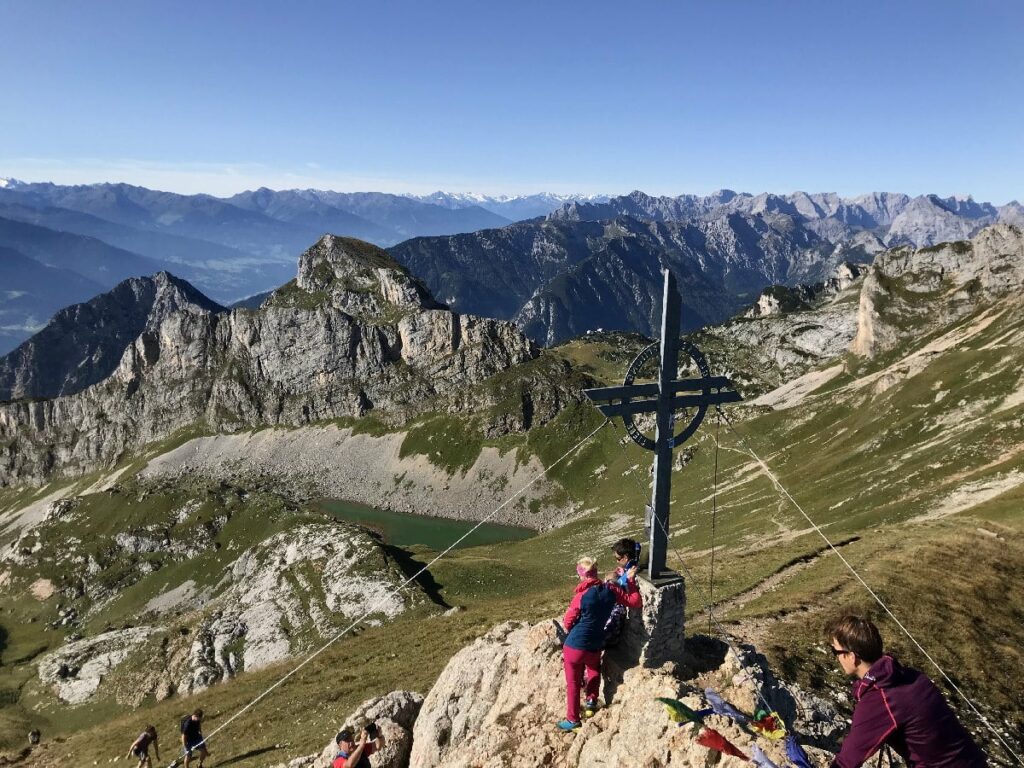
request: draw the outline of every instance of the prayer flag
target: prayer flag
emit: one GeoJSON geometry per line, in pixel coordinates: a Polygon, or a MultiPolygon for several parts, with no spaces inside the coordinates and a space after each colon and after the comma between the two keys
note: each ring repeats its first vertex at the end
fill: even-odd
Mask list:
{"type": "Polygon", "coordinates": [[[705,728],[696,739],[697,743],[710,749],[729,755],[735,756],[749,761],[750,758],[733,745],[721,734],[715,730],[710,728],[705,728]]]}
{"type": "Polygon", "coordinates": [[[705,696],[715,714],[717,714],[729,717],[740,723],[746,723],[750,721],[750,718],[720,696],[717,692],[710,688],[705,688],[705,696]]]}

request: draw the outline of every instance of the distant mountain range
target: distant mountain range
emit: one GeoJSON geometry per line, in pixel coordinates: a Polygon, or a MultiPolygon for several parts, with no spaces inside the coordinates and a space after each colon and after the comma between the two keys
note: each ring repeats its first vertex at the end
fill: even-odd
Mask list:
{"type": "Polygon", "coordinates": [[[260,188],[223,199],[205,195],[181,195],[122,184],[70,186],[0,179],[0,355],[14,348],[64,305],[85,300],[127,278],[167,271],[186,280],[225,307],[272,290],[290,279],[297,255],[324,233],[355,237],[387,247],[437,294],[462,311],[517,321],[534,341],[550,344],[594,327],[654,330],[660,266],[672,266],[688,286],[684,322],[688,328],[725,319],[768,284],[823,280],[841,261],[865,261],[882,248],[903,244],[922,246],[967,238],[995,221],[1024,225],[1024,207],[1014,201],[1001,207],[967,198],[874,193],[850,199],[831,194],[754,195],[723,190],[707,196],[654,197],[638,191],[619,197],[547,194],[494,196],[439,192],[423,196],[260,188]]]}
{"type": "MultiPolygon", "coordinates": [[[[415,236],[452,234],[508,225],[513,219],[547,214],[575,197],[540,195],[516,198],[483,198],[480,206],[468,197],[443,201],[380,193],[342,193],[314,190],[275,191],[263,188],[222,199],[206,195],[181,195],[122,184],[67,186],[0,179],[0,249],[0,352],[7,352],[41,327],[59,308],[87,299],[129,277],[138,277],[166,270],[189,281],[218,302],[229,304],[276,288],[293,276],[296,257],[324,233],[354,236],[385,247],[415,236]]],[[[579,198],[590,203],[608,198],[579,198]]]]}
{"type": "Polygon", "coordinates": [[[995,222],[1024,225],[1024,207],[1015,201],[1000,207],[966,198],[877,193],[846,199],[834,194],[753,195],[723,190],[707,196],[654,197],[639,191],[602,201],[569,201],[543,219],[525,221],[499,229],[451,236],[413,239],[392,247],[391,253],[427,283],[431,290],[457,310],[516,321],[537,343],[552,344],[593,329],[657,332],[661,267],[671,267],[683,283],[683,328],[691,329],[725,320],[770,284],[818,283],[832,276],[839,264],[870,262],[876,252],[898,245],[921,247],[966,239],[995,222]]]}
{"type": "Polygon", "coordinates": [[[546,215],[568,203],[576,201],[586,203],[606,203],[610,198],[606,195],[563,195],[548,193],[525,195],[507,195],[495,196],[466,193],[448,193],[440,191],[428,195],[418,196],[408,195],[410,198],[455,210],[477,206],[513,221],[519,221],[546,215]]]}

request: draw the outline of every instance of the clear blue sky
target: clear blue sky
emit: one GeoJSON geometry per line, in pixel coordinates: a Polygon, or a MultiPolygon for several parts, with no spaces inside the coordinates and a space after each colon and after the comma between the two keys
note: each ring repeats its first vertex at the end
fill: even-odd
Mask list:
{"type": "Polygon", "coordinates": [[[0,176],[71,183],[121,180],[174,191],[226,194],[260,185],[385,191],[596,192],[706,193],[722,186],[747,191],[837,191],[845,195],[874,190],[968,194],[998,203],[1024,196],[1024,1],[930,2],[750,1],[585,2],[516,0],[319,2],[172,2],[0,0],[0,176]]]}

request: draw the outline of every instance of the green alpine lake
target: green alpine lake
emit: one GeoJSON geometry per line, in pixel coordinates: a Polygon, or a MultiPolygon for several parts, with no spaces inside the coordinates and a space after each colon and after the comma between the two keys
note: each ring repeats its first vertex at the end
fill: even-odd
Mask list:
{"type": "MultiPolygon", "coordinates": [[[[341,500],[321,500],[317,505],[337,519],[363,526],[380,534],[387,544],[398,547],[421,545],[437,551],[445,549],[474,526],[476,522],[386,511],[353,502],[341,500]]],[[[458,549],[508,541],[520,541],[535,536],[535,531],[525,528],[497,524],[485,523],[459,544],[458,549]]]]}

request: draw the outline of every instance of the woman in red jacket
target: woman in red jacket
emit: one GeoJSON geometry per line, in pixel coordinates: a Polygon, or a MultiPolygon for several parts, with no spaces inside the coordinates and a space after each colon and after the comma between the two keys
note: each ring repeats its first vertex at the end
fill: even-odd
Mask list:
{"type": "Polygon", "coordinates": [[[580,691],[585,675],[586,709],[591,713],[597,709],[600,680],[601,655],[604,644],[604,627],[613,608],[617,604],[636,609],[641,607],[642,599],[635,581],[636,567],[629,568],[625,589],[615,583],[601,581],[597,576],[596,562],[590,558],[583,558],[577,564],[576,570],[579,580],[563,621],[567,634],[563,649],[563,660],[567,686],[567,717],[557,724],[561,730],[570,731],[580,727],[580,691]]]}

